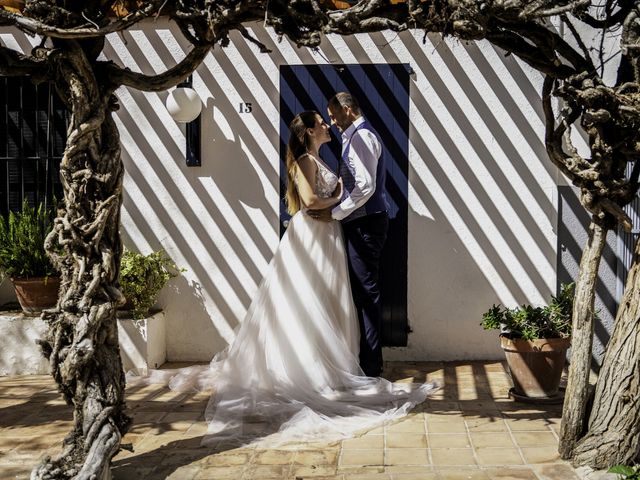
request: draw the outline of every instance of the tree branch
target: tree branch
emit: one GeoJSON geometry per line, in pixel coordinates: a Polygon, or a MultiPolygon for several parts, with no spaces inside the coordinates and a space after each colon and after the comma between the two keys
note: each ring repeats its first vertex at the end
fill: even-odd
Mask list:
{"type": "MultiPolygon", "coordinates": [[[[542,2],[531,2],[532,6],[524,9],[521,15],[522,18],[540,17],[545,18],[558,15],[563,14],[577,10],[588,8],[591,4],[591,0],[576,0],[570,2],[565,5],[553,6],[549,8],[543,8],[543,5],[536,5],[542,2]]],[[[558,2],[552,2],[553,4],[558,2]]]]}
{"type": "Polygon", "coordinates": [[[594,28],[600,29],[605,28],[621,23],[628,14],[628,9],[620,9],[615,13],[608,17],[603,19],[599,19],[587,14],[581,15],[576,15],[576,18],[582,22],[594,28]]]}
{"type": "Polygon", "coordinates": [[[582,52],[585,60],[591,70],[595,72],[596,69],[592,62],[591,57],[587,48],[575,27],[566,14],[562,14],[560,17],[563,22],[568,27],[582,52]]]}
{"type": "Polygon", "coordinates": [[[185,80],[198,66],[204,59],[211,47],[210,45],[199,45],[194,47],[184,59],[173,67],[161,74],[153,75],[146,75],[141,73],[133,72],[128,69],[124,69],[111,62],[101,62],[106,74],[107,74],[112,85],[117,86],[123,85],[145,91],[157,92],[165,90],[185,80]]]}
{"type": "Polygon", "coordinates": [[[555,32],[537,23],[529,23],[524,25],[520,24],[512,28],[544,51],[553,52],[551,55],[560,55],[570,62],[573,67],[576,71],[588,70],[590,64],[580,54],[559,35],[555,32]]]}
{"type": "Polygon", "coordinates": [[[108,23],[105,27],[93,28],[84,26],[76,28],[61,28],[52,26],[32,18],[10,12],[0,8],[0,22],[4,25],[12,25],[29,34],[37,34],[56,38],[73,39],[102,37],[108,34],[126,29],[136,23],[160,9],[163,3],[158,0],[149,1],[145,7],[132,13],[121,19],[108,23]]]}
{"type": "Polygon", "coordinates": [[[43,80],[48,75],[47,62],[43,59],[37,59],[33,57],[24,55],[8,47],[0,46],[0,75],[5,76],[23,76],[28,75],[38,79],[39,81],[43,80]]]}

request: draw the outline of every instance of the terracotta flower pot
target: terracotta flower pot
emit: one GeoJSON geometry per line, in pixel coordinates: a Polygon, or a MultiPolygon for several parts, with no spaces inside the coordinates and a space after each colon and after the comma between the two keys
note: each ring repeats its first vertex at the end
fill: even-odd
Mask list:
{"type": "Polygon", "coordinates": [[[55,306],[57,302],[60,283],[60,277],[35,277],[33,278],[12,278],[13,285],[19,302],[24,312],[31,314],[38,313],[47,308],[51,308],[55,306]]]}
{"type": "Polygon", "coordinates": [[[570,345],[570,338],[557,338],[530,340],[512,339],[504,337],[500,337],[514,385],[515,394],[531,398],[547,399],[557,395],[560,381],[565,362],[566,352],[570,345]]]}

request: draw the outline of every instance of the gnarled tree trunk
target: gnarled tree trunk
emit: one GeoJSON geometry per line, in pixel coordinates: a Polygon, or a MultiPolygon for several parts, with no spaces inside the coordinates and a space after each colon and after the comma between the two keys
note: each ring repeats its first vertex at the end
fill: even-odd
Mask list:
{"type": "Polygon", "coordinates": [[[61,163],[61,179],[64,191],[64,200],[46,244],[47,251],[61,272],[62,282],[57,308],[42,314],[49,325],[47,337],[40,343],[50,362],[52,374],[66,401],[74,407],[74,428],[65,440],[63,452],[55,459],[46,458],[32,473],[31,479],[102,479],[108,477],[110,461],[120,448],[120,440],[127,430],[130,420],[124,413],[125,379],[119,351],[116,317],[116,310],[123,298],[117,287],[121,249],[119,227],[123,172],[117,128],[111,115],[116,106],[111,87],[102,85],[96,77],[92,63],[103,45],[101,40],[80,43],[74,40],[57,41],[52,60],[56,67],[55,80],[57,89],[72,114],[64,156],[61,163]]]}
{"type": "MultiPolygon", "coordinates": [[[[322,34],[335,33],[345,35],[389,29],[397,32],[414,28],[451,35],[464,40],[486,39],[519,57],[547,77],[543,99],[546,121],[546,145],[551,159],[583,192],[582,204],[598,219],[614,218],[623,226],[629,221],[622,208],[637,194],[639,166],[630,180],[624,177],[626,164],[640,157],[640,48],[637,0],[606,1],[604,5],[582,0],[500,1],[464,0],[385,2],[377,0],[361,1],[345,10],[336,10],[327,2],[311,1],[256,0],[123,2],[86,0],[82,2],[16,1],[20,15],[0,8],[0,25],[10,25],[54,40],[53,50],[46,39],[27,56],[0,44],[0,74],[51,77],[50,65],[56,65],[55,80],[73,115],[62,171],[65,195],[64,208],[47,243],[50,254],[61,269],[64,283],[56,310],[44,316],[51,328],[43,347],[50,357],[53,375],[68,402],[74,406],[75,426],[61,458],[44,462],[34,473],[33,478],[102,478],[129,422],[124,413],[124,381],[118,353],[115,307],[122,299],[116,287],[120,252],[118,232],[122,174],[117,135],[111,116],[111,93],[119,85],[155,91],[168,88],[188,76],[213,44],[227,45],[229,31],[236,30],[265,50],[242,24],[259,19],[300,46],[318,47],[322,34]],[[147,16],[169,15],[195,47],[182,64],[162,74],[147,76],[111,64],[95,62],[104,35],[125,29],[147,16]],[[585,44],[571,17],[604,32],[622,27],[622,74],[615,87],[605,87],[589,46],[585,44]],[[568,130],[579,118],[590,139],[591,158],[582,158],[571,143],[568,130]],[[546,19],[558,16],[574,38],[570,43],[560,36],[546,19]],[[559,117],[550,106],[553,85],[565,104],[559,117]],[[94,66],[103,74],[96,78],[94,66]]],[[[563,430],[564,456],[568,456],[581,429],[589,364],[595,282],[605,234],[603,226],[582,261],[590,259],[579,282],[574,315],[574,360],[579,371],[572,373],[567,397],[581,405],[578,411],[567,405],[563,430]]],[[[608,383],[618,386],[628,378],[613,379],[618,359],[629,372],[632,363],[611,353],[605,360],[608,383]]],[[[627,348],[621,336],[607,349],[627,348]]],[[[606,387],[601,384],[600,401],[607,401],[606,387]]],[[[635,333],[629,311],[625,327],[635,333]]],[[[622,414],[638,414],[633,408],[619,409],[622,414]]],[[[638,415],[622,420],[636,425],[638,415]]],[[[605,63],[601,44],[600,60],[605,63]]]]}
{"type": "Polygon", "coordinates": [[[594,328],[594,309],[595,295],[599,266],[606,240],[607,231],[598,221],[592,220],[589,229],[589,235],[582,256],[576,285],[572,318],[572,347],[571,362],[563,409],[560,437],[559,451],[563,459],[571,458],[576,443],[582,434],[587,402],[589,393],[588,384],[591,363],[592,347],[594,328]]]}
{"type": "Polygon", "coordinates": [[[596,386],[593,406],[589,421],[587,435],[582,438],[575,448],[573,462],[577,465],[586,465],[599,469],[618,464],[630,465],[639,459],[640,453],[640,240],[635,247],[634,261],[627,278],[625,293],[617,314],[613,334],[606,348],[603,364],[596,386]]]}

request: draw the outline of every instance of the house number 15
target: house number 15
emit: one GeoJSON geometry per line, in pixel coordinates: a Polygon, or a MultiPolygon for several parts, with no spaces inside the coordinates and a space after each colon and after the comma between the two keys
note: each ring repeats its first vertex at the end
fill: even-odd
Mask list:
{"type": "Polygon", "coordinates": [[[252,110],[252,103],[250,102],[242,102],[240,103],[239,104],[239,113],[250,113],[252,110]]]}

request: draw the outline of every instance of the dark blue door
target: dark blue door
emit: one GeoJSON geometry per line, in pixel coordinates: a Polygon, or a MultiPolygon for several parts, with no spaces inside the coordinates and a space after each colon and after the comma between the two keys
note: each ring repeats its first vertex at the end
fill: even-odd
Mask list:
{"type": "MultiPolygon", "coordinates": [[[[333,65],[305,65],[281,66],[280,71],[280,183],[281,198],[284,197],[286,186],[285,156],[288,137],[288,125],[295,115],[304,110],[317,110],[327,120],[327,102],[337,91],[348,91],[356,97],[360,104],[364,115],[381,136],[387,155],[387,176],[386,187],[391,206],[389,235],[384,249],[381,270],[381,281],[383,312],[383,343],[387,346],[406,346],[408,329],[407,316],[407,230],[409,91],[409,66],[402,64],[371,64],[333,65]]],[[[333,142],[322,147],[321,156],[335,170],[341,150],[337,130],[332,129],[333,142]]],[[[289,217],[281,200],[280,214],[282,234],[289,217]]]]}

